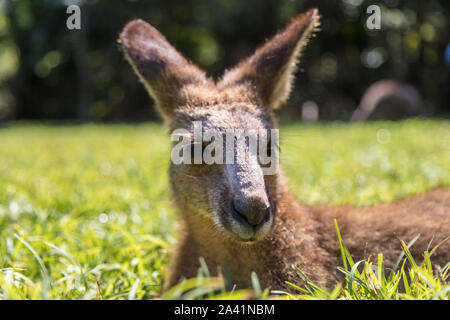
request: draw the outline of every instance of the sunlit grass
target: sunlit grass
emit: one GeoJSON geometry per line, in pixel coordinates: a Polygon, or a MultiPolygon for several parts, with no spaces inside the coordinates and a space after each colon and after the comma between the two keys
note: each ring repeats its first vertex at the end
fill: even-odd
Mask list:
{"type": "MultiPolygon", "coordinates": [[[[266,298],[275,296],[259,286],[257,276],[253,278],[253,290],[240,290],[230,293],[223,278],[210,279],[205,269],[199,273],[200,277],[171,290],[161,297],[161,284],[166,277],[165,268],[169,261],[167,251],[176,241],[175,223],[176,215],[170,199],[167,170],[169,162],[170,145],[165,129],[158,124],[124,125],[43,126],[29,124],[16,124],[0,129],[0,297],[8,299],[130,299],[177,298],[266,298]]],[[[300,200],[309,203],[350,203],[358,206],[390,201],[415,193],[420,193],[439,185],[450,186],[450,123],[446,121],[407,121],[398,123],[372,123],[368,125],[325,124],[311,125],[284,125],[281,130],[282,162],[293,190],[300,200]]],[[[432,270],[427,252],[424,264],[413,266],[406,251],[395,274],[383,274],[382,255],[375,261],[351,262],[344,253],[346,265],[335,266],[347,274],[348,283],[329,292],[312,284],[300,285],[302,274],[299,269],[298,295],[282,295],[277,298],[371,299],[448,298],[450,288],[444,285],[449,273],[449,266],[441,266],[441,270],[432,270]]]]}

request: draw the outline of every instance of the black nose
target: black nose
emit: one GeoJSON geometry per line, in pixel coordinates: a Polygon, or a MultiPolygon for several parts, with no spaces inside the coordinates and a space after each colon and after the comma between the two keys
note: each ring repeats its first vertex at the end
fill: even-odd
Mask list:
{"type": "Polygon", "coordinates": [[[249,225],[255,227],[265,222],[269,219],[270,215],[270,207],[264,204],[259,201],[244,201],[234,200],[231,205],[233,218],[243,224],[249,225]]]}

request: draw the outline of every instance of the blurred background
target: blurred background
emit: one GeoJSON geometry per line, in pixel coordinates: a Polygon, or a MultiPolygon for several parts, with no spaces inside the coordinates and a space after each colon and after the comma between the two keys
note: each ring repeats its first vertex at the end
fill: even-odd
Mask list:
{"type": "Polygon", "coordinates": [[[255,48],[287,23],[295,15],[312,7],[318,7],[323,17],[321,30],[305,51],[292,95],[288,103],[278,114],[283,119],[310,121],[333,120],[399,119],[410,116],[437,117],[448,117],[450,113],[450,33],[449,0],[394,0],[378,1],[348,0],[322,1],[304,0],[163,0],[96,0],[74,1],[52,0],[0,0],[0,122],[28,119],[82,121],[145,121],[158,119],[151,100],[118,49],[117,42],[118,34],[127,22],[135,18],[144,19],[160,30],[177,49],[216,78],[240,60],[253,52],[255,48]],[[75,4],[81,7],[81,30],[67,30],[67,5],[75,4]],[[365,11],[372,3],[381,7],[381,30],[368,30],[366,22],[370,15],[365,11]]]}

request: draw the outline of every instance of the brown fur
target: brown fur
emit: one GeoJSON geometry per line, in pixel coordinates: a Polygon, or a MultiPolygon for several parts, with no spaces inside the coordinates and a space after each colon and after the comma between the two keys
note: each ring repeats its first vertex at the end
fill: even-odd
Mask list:
{"type": "MultiPolygon", "coordinates": [[[[378,253],[382,253],[387,268],[391,268],[401,252],[400,239],[409,243],[417,234],[421,235],[411,248],[411,253],[419,261],[432,240],[432,248],[450,236],[450,188],[439,188],[421,195],[417,195],[392,203],[362,208],[354,208],[346,206],[307,206],[298,203],[290,191],[286,189],[280,192],[279,205],[274,226],[269,237],[253,245],[244,245],[231,241],[225,241],[207,222],[200,219],[192,231],[187,225],[182,235],[167,288],[173,285],[181,278],[195,276],[199,267],[198,261],[194,258],[202,256],[213,271],[219,266],[227,264],[234,283],[239,287],[248,287],[250,283],[250,275],[253,270],[257,273],[262,285],[274,289],[289,289],[284,281],[299,283],[300,279],[290,265],[297,265],[313,282],[330,287],[343,278],[337,267],[342,265],[341,256],[334,226],[334,219],[337,220],[343,240],[355,261],[371,258],[376,259],[378,253]]],[[[444,241],[432,256],[432,262],[442,267],[450,260],[450,241],[444,241]]]]}
{"type": "MultiPolygon", "coordinates": [[[[400,253],[400,239],[408,242],[420,232],[421,236],[411,250],[418,259],[433,236],[434,245],[450,235],[450,188],[441,188],[392,203],[357,209],[349,207],[306,206],[298,203],[287,186],[286,179],[281,169],[276,175],[261,176],[261,167],[250,157],[249,162],[236,165],[170,165],[171,187],[175,202],[181,214],[183,227],[166,288],[171,287],[181,279],[196,276],[199,265],[199,257],[203,257],[211,270],[228,269],[232,281],[240,288],[249,286],[251,272],[256,271],[263,286],[275,289],[286,289],[285,281],[299,282],[299,278],[290,265],[295,264],[311,279],[319,284],[332,285],[339,277],[336,268],[341,263],[339,249],[332,220],[337,219],[346,245],[357,261],[383,252],[388,268],[400,253]],[[230,215],[230,205],[237,199],[251,205],[270,204],[270,215],[265,231],[255,232],[255,239],[247,240],[245,232],[230,215]]],[[[271,129],[276,126],[273,111],[288,99],[298,56],[318,24],[319,16],[315,8],[292,20],[286,29],[267,42],[252,55],[224,74],[223,78],[217,83],[206,77],[202,71],[179,54],[155,28],[140,20],[130,22],[121,34],[120,39],[126,57],[153,98],[171,130],[182,128],[192,130],[192,121],[201,121],[205,127],[221,130],[237,128],[244,129],[271,129]]],[[[443,266],[450,258],[450,241],[446,241],[434,254],[433,261],[443,266]]]]}

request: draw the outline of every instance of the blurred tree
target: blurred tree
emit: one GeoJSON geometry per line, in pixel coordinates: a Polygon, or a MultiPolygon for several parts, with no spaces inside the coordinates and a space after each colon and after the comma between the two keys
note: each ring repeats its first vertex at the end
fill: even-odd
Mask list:
{"type": "Polygon", "coordinates": [[[430,114],[448,114],[450,109],[449,68],[445,61],[445,51],[450,41],[449,14],[449,2],[444,0],[387,0],[383,1],[347,0],[328,1],[322,0],[164,0],[77,0],[0,0],[0,119],[24,119],[137,120],[157,119],[152,103],[124,60],[115,40],[125,23],[134,18],[144,19],[159,29],[177,49],[215,77],[250,53],[267,38],[281,28],[295,15],[311,7],[318,7],[323,16],[322,29],[306,51],[300,67],[305,71],[298,73],[296,85],[288,105],[280,111],[282,116],[301,120],[301,106],[306,102],[312,102],[318,106],[320,119],[349,119],[366,88],[378,79],[391,78],[411,83],[424,98],[430,114]],[[71,4],[80,4],[82,13],[82,30],[67,30],[66,25],[66,7],[71,4]],[[378,4],[381,9],[381,30],[368,30],[365,25],[367,17],[366,8],[372,4],[378,4]]]}

